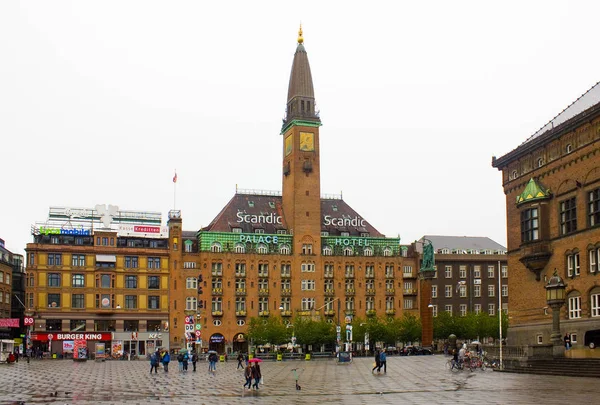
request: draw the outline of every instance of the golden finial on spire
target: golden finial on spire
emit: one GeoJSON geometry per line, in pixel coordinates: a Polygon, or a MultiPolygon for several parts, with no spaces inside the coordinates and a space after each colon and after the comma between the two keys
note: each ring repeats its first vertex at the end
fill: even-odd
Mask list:
{"type": "Polygon", "coordinates": [[[298,44],[302,44],[303,42],[303,37],[302,26],[300,23],[300,26],[298,34],[298,44]]]}

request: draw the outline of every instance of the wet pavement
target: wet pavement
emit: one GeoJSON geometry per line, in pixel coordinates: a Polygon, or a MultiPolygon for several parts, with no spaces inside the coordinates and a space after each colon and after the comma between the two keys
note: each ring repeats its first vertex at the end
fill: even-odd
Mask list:
{"type": "Polygon", "coordinates": [[[116,361],[76,363],[70,360],[41,360],[0,366],[0,404],[37,404],[44,403],[67,404],[240,404],[303,404],[501,404],[555,404],[591,402],[600,395],[600,379],[501,373],[488,370],[452,372],[445,369],[446,357],[440,356],[395,357],[388,357],[386,374],[371,374],[372,358],[356,358],[352,364],[338,364],[333,360],[262,362],[261,367],[265,382],[257,391],[244,390],[243,369],[236,370],[237,362],[217,363],[217,373],[209,374],[207,362],[199,362],[197,373],[192,372],[191,364],[187,373],[178,372],[177,361],[170,364],[169,373],[149,374],[150,364],[146,361],[116,361]],[[297,373],[301,390],[296,390],[294,368],[297,373]]]}

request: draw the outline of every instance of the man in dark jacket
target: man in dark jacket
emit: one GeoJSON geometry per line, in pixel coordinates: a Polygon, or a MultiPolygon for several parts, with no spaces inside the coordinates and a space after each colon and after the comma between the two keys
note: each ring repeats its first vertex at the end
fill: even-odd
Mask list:
{"type": "Polygon", "coordinates": [[[372,370],[373,373],[376,369],[380,369],[377,371],[379,372],[381,367],[380,356],[380,352],[377,350],[376,349],[374,357],[375,361],[375,365],[372,370]]]}

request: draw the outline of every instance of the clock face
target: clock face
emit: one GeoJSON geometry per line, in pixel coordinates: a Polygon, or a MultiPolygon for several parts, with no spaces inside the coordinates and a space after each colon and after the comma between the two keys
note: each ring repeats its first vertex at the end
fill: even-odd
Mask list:
{"type": "Polygon", "coordinates": [[[300,150],[303,151],[314,151],[314,134],[312,133],[304,132],[300,132],[300,150]]]}
{"type": "Polygon", "coordinates": [[[292,136],[290,135],[285,138],[285,156],[288,156],[292,151],[292,136]]]}

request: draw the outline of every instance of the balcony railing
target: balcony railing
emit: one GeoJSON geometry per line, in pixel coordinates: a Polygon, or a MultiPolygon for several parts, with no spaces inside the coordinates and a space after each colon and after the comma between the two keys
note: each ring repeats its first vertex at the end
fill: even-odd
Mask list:
{"type": "Polygon", "coordinates": [[[355,289],[351,288],[349,288],[345,290],[345,294],[348,295],[355,295],[355,289]]]}
{"type": "Polygon", "coordinates": [[[223,295],[223,289],[221,288],[212,288],[212,295],[223,295]]]}
{"type": "Polygon", "coordinates": [[[235,292],[235,295],[238,296],[244,296],[248,293],[247,292],[245,288],[237,288],[235,292]]]}
{"type": "Polygon", "coordinates": [[[345,310],[344,311],[345,315],[350,316],[354,316],[356,312],[354,309],[347,309],[345,310]]]}
{"type": "Polygon", "coordinates": [[[404,289],[404,295],[416,295],[417,293],[417,289],[413,289],[415,288],[411,289],[404,289]]]}
{"type": "Polygon", "coordinates": [[[394,295],[395,295],[395,289],[393,288],[386,288],[385,293],[387,296],[394,295]]]}
{"type": "Polygon", "coordinates": [[[235,312],[236,316],[241,317],[245,317],[247,314],[245,310],[240,310],[235,312]]]}
{"type": "Polygon", "coordinates": [[[366,290],[366,294],[367,296],[371,296],[375,295],[375,289],[373,288],[367,288],[366,290]]]}
{"type": "Polygon", "coordinates": [[[218,317],[223,316],[223,311],[212,311],[212,313],[211,313],[213,317],[218,317]]]}
{"type": "Polygon", "coordinates": [[[263,311],[259,311],[259,316],[264,317],[268,317],[269,315],[269,311],[267,310],[263,311]]]}
{"type": "Polygon", "coordinates": [[[335,316],[335,311],[333,310],[325,310],[324,313],[325,316],[335,316]]]}
{"type": "Polygon", "coordinates": [[[386,309],[385,313],[387,314],[385,315],[395,315],[396,311],[395,309],[386,309]]]}
{"type": "Polygon", "coordinates": [[[404,272],[403,274],[403,278],[416,278],[416,273],[410,272],[404,272]]]}
{"type": "Polygon", "coordinates": [[[281,296],[286,297],[287,297],[291,296],[291,289],[287,288],[286,289],[282,289],[281,292],[281,296]]]}
{"type": "Polygon", "coordinates": [[[377,316],[376,315],[376,310],[374,309],[370,309],[366,311],[366,315],[369,317],[377,316]]]}
{"type": "Polygon", "coordinates": [[[259,293],[258,291],[259,296],[268,296],[269,294],[269,289],[267,288],[263,288],[259,289],[259,293]]]}
{"type": "Polygon", "coordinates": [[[311,311],[309,310],[298,310],[297,315],[300,316],[309,316],[311,315],[311,311]]]}
{"type": "Polygon", "coordinates": [[[324,295],[327,296],[334,296],[335,294],[335,293],[334,289],[327,289],[324,291],[324,295]]]}
{"type": "Polygon", "coordinates": [[[284,317],[291,317],[292,315],[292,311],[288,310],[285,310],[281,311],[281,316],[284,317]]]}

